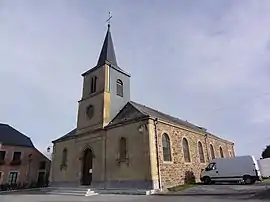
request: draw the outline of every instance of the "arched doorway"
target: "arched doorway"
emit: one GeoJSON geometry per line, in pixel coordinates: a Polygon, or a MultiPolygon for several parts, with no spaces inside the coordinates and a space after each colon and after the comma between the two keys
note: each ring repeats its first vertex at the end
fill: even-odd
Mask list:
{"type": "Polygon", "coordinates": [[[87,148],[84,152],[83,156],[82,167],[82,180],[81,178],[82,185],[91,185],[92,179],[92,173],[93,157],[93,153],[91,149],[89,148],[87,148]]]}

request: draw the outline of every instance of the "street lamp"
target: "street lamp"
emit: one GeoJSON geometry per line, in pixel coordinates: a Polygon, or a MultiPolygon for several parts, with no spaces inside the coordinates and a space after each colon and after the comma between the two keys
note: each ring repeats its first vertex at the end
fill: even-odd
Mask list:
{"type": "Polygon", "coordinates": [[[50,160],[52,160],[53,150],[53,146],[48,146],[47,148],[47,152],[50,160]]]}
{"type": "Polygon", "coordinates": [[[47,153],[49,154],[50,162],[51,160],[50,166],[49,175],[48,179],[49,177],[48,181],[49,179],[49,184],[52,182],[53,178],[53,171],[52,173],[53,169],[53,158],[52,160],[53,156],[53,146],[48,146],[47,149],[47,153]]]}
{"type": "Polygon", "coordinates": [[[50,153],[52,148],[52,146],[48,146],[47,149],[47,153],[50,153]]]}

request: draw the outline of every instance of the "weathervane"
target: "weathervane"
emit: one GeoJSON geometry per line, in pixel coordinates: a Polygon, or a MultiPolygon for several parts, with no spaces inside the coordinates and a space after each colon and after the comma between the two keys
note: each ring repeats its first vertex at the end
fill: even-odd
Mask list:
{"type": "Polygon", "coordinates": [[[105,21],[108,23],[108,27],[110,27],[111,19],[112,17],[110,11],[109,14],[109,18],[105,21]]]}

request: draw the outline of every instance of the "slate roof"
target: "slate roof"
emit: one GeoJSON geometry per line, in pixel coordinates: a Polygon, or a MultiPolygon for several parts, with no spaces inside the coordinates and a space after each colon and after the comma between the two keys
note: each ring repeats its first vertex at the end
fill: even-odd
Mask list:
{"type": "Polygon", "coordinates": [[[18,131],[9,125],[7,124],[0,123],[0,141],[2,145],[19,146],[30,147],[34,148],[34,146],[30,138],[18,131]]]}
{"type": "Polygon", "coordinates": [[[175,117],[169,115],[154,109],[141,104],[137,103],[133,101],[128,102],[130,103],[138,110],[145,115],[167,121],[171,123],[176,123],[174,124],[180,125],[196,130],[200,132],[204,132],[206,134],[216,138],[224,140],[228,142],[231,142],[229,141],[224,139],[212,134],[213,133],[208,132],[207,129],[204,128],[193,124],[187,121],[185,121],[175,117]]]}
{"type": "Polygon", "coordinates": [[[110,29],[110,25],[108,25],[108,29],[105,38],[100,54],[97,65],[98,66],[104,65],[106,61],[110,62],[113,65],[117,66],[117,62],[115,53],[113,43],[111,34],[110,29]]]}
{"type": "Polygon", "coordinates": [[[106,64],[110,65],[113,68],[127,75],[127,76],[131,76],[129,74],[122,69],[117,65],[117,61],[115,52],[112,38],[110,29],[110,25],[108,25],[107,33],[106,34],[102,47],[98,60],[97,64],[94,68],[90,69],[82,74],[82,76],[84,76],[89,73],[102,66],[106,64]]]}
{"type": "Polygon", "coordinates": [[[156,118],[173,123],[180,125],[197,130],[202,131],[202,128],[193,124],[175,117],[169,115],[154,109],[144,105],[137,103],[133,101],[130,101],[131,104],[138,110],[145,115],[156,118]]]}
{"type": "Polygon", "coordinates": [[[53,143],[59,141],[71,138],[73,138],[76,133],[76,128],[72,130],[65,135],[53,141],[53,143]]]}

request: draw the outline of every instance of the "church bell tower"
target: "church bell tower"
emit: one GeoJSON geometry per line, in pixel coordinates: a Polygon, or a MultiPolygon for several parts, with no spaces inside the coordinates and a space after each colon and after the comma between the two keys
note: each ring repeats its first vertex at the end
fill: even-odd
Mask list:
{"type": "Polygon", "coordinates": [[[101,51],[97,63],[94,67],[82,74],[83,78],[83,90],[81,99],[79,102],[77,122],[77,132],[85,132],[93,130],[98,128],[102,128],[108,124],[124,106],[130,99],[130,75],[118,66],[115,53],[112,39],[111,32],[110,24],[108,24],[107,32],[105,37],[101,51]]]}

